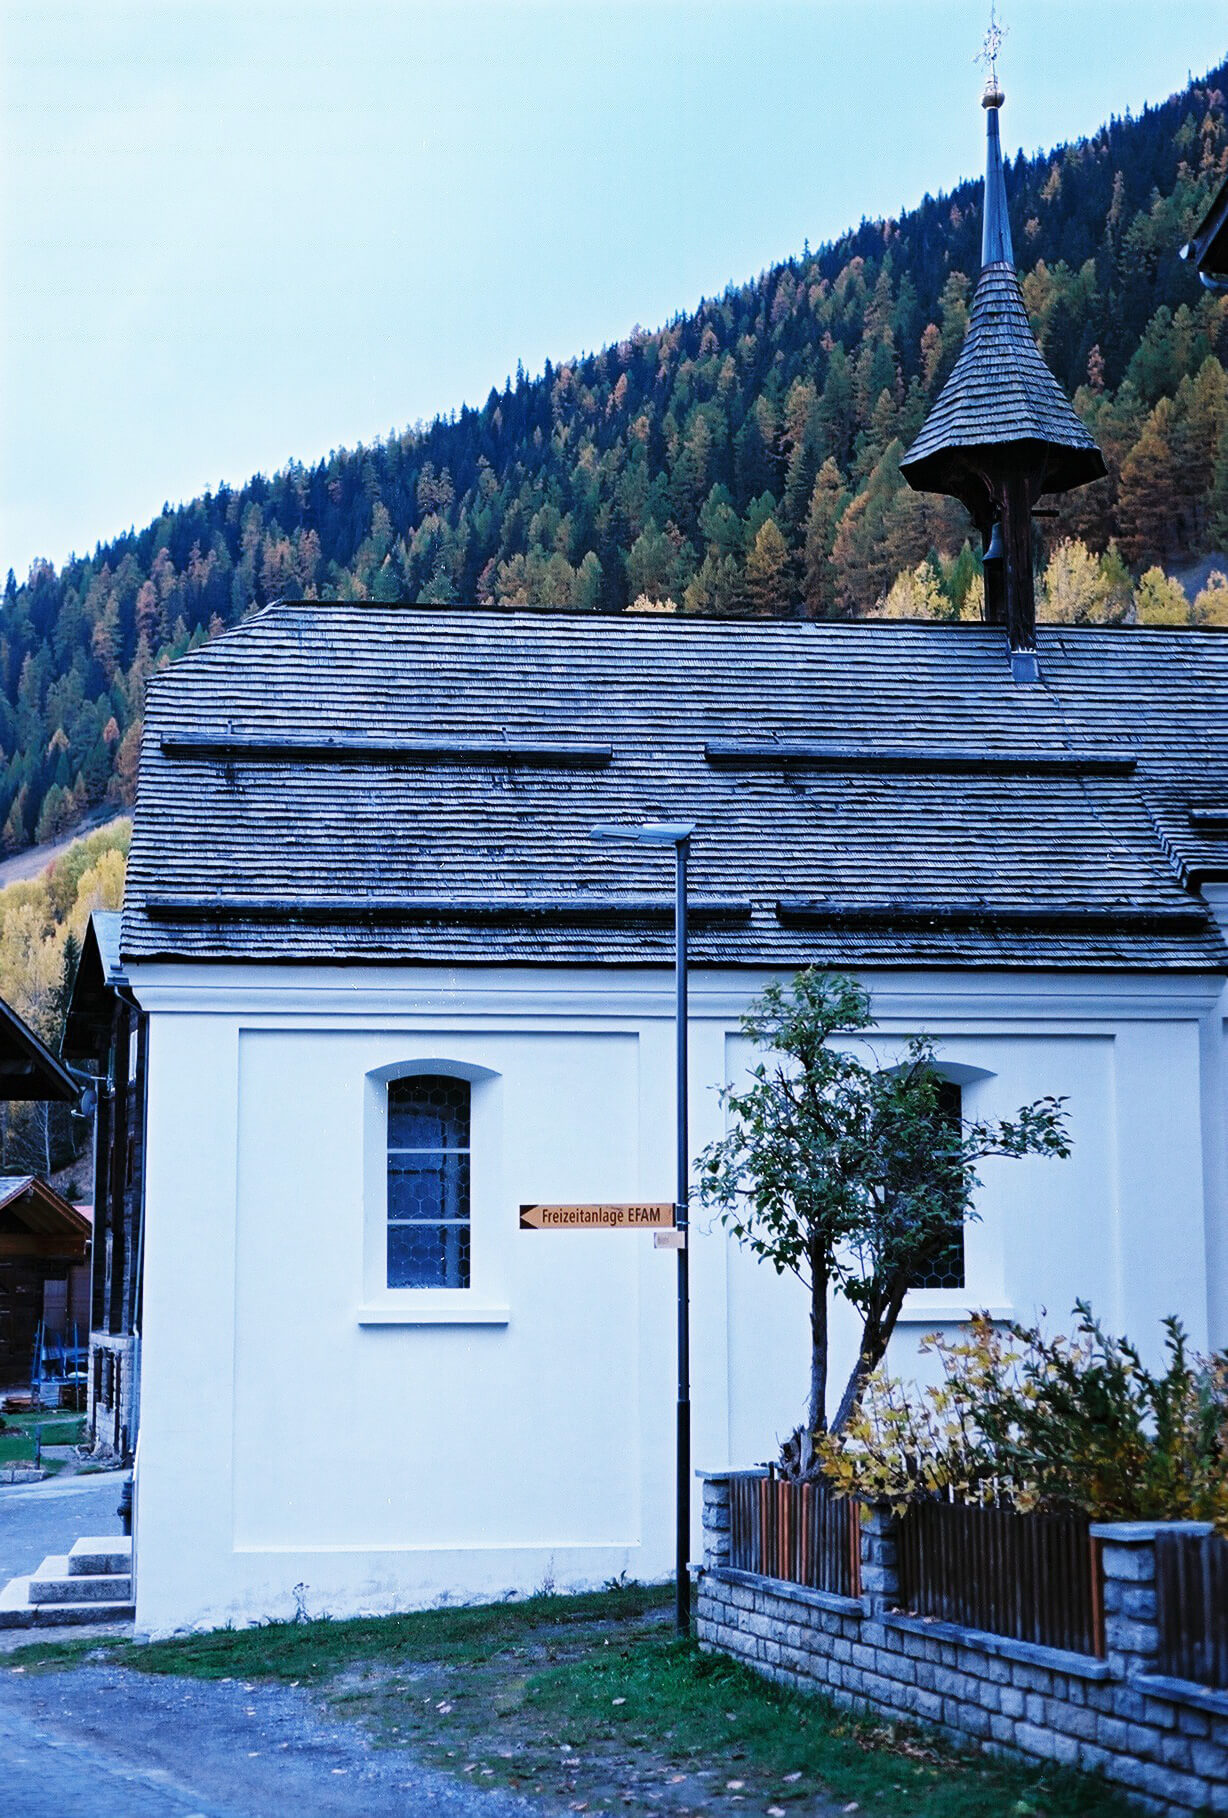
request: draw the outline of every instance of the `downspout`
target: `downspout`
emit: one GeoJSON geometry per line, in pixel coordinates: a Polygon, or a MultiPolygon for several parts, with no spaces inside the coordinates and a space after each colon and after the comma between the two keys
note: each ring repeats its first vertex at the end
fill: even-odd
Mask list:
{"type": "Polygon", "coordinates": [[[132,1598],[135,1602],[137,1587],[136,1486],[139,1468],[141,1377],[141,1336],[140,1325],[143,1309],[143,1265],[145,1226],[146,1151],[148,1084],[148,1018],[129,987],[118,983],[114,986],[117,996],[135,1013],[138,1050],[139,1134],[140,1176],[136,1228],[136,1262],[132,1311],[133,1463],[121,1502],[125,1530],[132,1538],[130,1569],[132,1598]]]}

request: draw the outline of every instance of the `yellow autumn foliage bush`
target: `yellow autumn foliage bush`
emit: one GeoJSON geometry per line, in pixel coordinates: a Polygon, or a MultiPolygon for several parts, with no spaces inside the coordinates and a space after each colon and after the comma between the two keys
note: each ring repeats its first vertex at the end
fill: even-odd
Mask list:
{"type": "Polygon", "coordinates": [[[870,1378],[857,1411],[838,1438],[823,1436],[817,1442],[825,1476],[840,1492],[904,1509],[912,1501],[934,1496],[1019,1510],[1080,1510],[1097,1519],[1207,1519],[1228,1535],[1228,1352],[1207,1358],[1191,1354],[1179,1320],[1165,1320],[1165,1366],[1153,1373],[1129,1340],[1107,1335],[1085,1302],[1078,1302],[1071,1334],[1048,1336],[1038,1327],[996,1323],[981,1313],[955,1338],[933,1333],[921,1345],[940,1362],[941,1380],[926,1386],[902,1382],[881,1369],[870,1378]]]}

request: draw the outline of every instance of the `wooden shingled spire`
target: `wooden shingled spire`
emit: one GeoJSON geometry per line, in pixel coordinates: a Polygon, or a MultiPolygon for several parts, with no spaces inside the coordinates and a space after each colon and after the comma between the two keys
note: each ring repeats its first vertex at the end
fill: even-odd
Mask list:
{"type": "Polygon", "coordinates": [[[985,615],[988,622],[1007,626],[1015,676],[1021,680],[1035,679],[1035,609],[1031,522],[1033,508],[1041,494],[1063,492],[1106,475],[1102,454],[1046,364],[1035,341],[1016,273],[1007,207],[998,115],[1005,99],[992,62],[982,101],[987,117],[987,160],[981,273],[973,299],[965,342],[955,367],[901,468],[913,489],[948,494],[961,500],[971,513],[985,545],[985,615]]]}

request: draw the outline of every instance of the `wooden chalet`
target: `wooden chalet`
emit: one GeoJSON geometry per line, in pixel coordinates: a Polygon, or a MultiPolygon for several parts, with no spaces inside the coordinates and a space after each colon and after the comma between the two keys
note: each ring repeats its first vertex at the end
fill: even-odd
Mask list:
{"type": "Polygon", "coordinates": [[[41,1179],[28,1175],[0,1177],[0,1384],[11,1386],[30,1382],[34,1351],[41,1327],[53,1328],[62,1336],[79,1316],[83,1326],[88,1312],[86,1273],[90,1244],[90,1219],[41,1179]]]}
{"type": "Polygon", "coordinates": [[[135,1445],[139,1405],[137,1355],[140,1303],[140,1238],[143,1165],[146,1019],[128,995],[119,956],[120,913],[96,912],[91,915],[66,1020],[62,1053],[73,1065],[93,1075],[95,1096],[94,1167],[94,1243],[90,1313],[89,1420],[93,1443],[123,1458],[130,1457],[135,1445]]]}
{"type": "MultiPolygon", "coordinates": [[[[85,1265],[89,1248],[89,1221],[42,1180],[26,1175],[0,1177],[0,1384],[28,1383],[38,1326],[50,1317],[67,1318],[72,1297],[71,1271],[85,1265]]],[[[0,1000],[0,1100],[74,1102],[78,1089],[66,1068],[9,1005],[0,1000]]]]}

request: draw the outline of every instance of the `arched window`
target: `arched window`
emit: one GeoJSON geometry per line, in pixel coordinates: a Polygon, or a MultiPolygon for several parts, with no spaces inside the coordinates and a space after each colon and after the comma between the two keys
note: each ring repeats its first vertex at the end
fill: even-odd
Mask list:
{"type": "MultiPolygon", "coordinates": [[[[957,1290],[966,1287],[965,1232],[962,1224],[953,1229],[928,1260],[923,1270],[912,1283],[913,1288],[929,1290],[957,1290]]],[[[937,1101],[937,1114],[944,1122],[958,1127],[962,1121],[962,1087],[954,1080],[942,1079],[938,1082],[937,1101]]]]}
{"type": "Polygon", "coordinates": [[[415,1075],[389,1081],[387,1127],[387,1288],[468,1288],[470,1284],[470,1085],[467,1080],[434,1075],[415,1075]]]}

